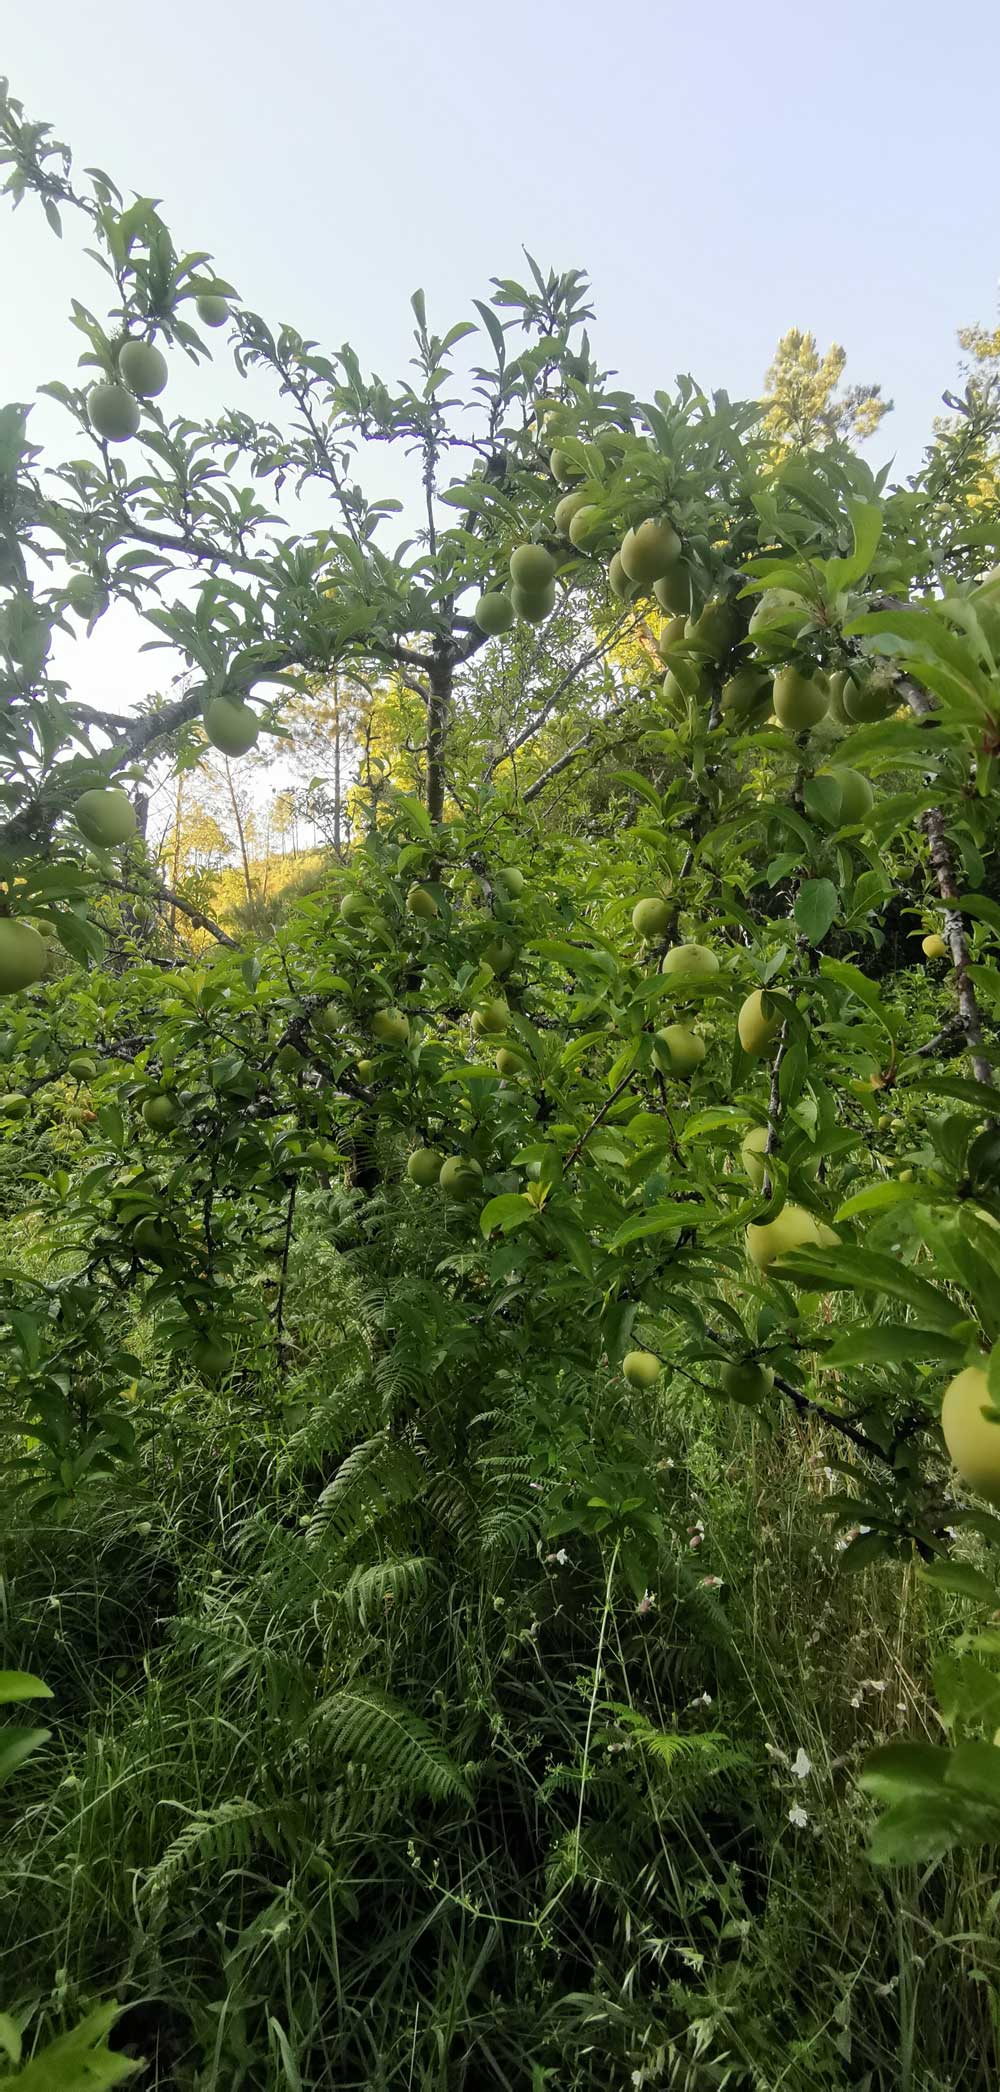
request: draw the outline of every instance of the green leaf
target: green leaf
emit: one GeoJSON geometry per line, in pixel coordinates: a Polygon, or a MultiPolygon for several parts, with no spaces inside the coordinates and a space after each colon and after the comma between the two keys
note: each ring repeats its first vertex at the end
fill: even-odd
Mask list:
{"type": "Polygon", "coordinates": [[[803,1250],[796,1252],[794,1266],[789,1260],[778,1267],[782,1276],[792,1279],[798,1285],[819,1286],[826,1290],[849,1290],[864,1293],[878,1293],[905,1301],[937,1328],[950,1333],[960,1318],[960,1310],[942,1293],[897,1259],[867,1249],[842,1248],[821,1251],[803,1250]]]}
{"type": "Polygon", "coordinates": [[[858,1785],[881,1801],[891,1803],[919,1794],[932,1795],[940,1792],[944,1784],[949,1753],[946,1746],[901,1741],[882,1746],[869,1753],[858,1776],[858,1785]]]}
{"type": "Polygon", "coordinates": [[[854,545],[852,553],[845,558],[835,558],[817,562],[831,591],[839,591],[849,588],[868,573],[881,537],[883,521],[881,509],[876,505],[858,501],[848,501],[847,505],[852,527],[854,545]]]}
{"type": "Polygon", "coordinates": [[[834,1216],[837,1221],[849,1218],[862,1213],[885,1210],[894,1206],[911,1202],[923,1196],[922,1188],[915,1184],[904,1184],[897,1181],[884,1181],[850,1197],[841,1205],[834,1216]]]}
{"type": "Polygon", "coordinates": [[[936,1331],[909,1324],[866,1326],[843,1333],[823,1355],[824,1366],[866,1365],[870,1363],[900,1363],[912,1360],[920,1363],[936,1360],[959,1369],[965,1360],[966,1348],[963,1344],[936,1331]]]}
{"type": "Polygon", "coordinates": [[[122,2010],[116,2002],[96,2009],[68,2033],[61,2035],[41,2049],[13,2078],[4,2080],[5,2092],[8,2085],[12,2092],[110,2092],[143,2069],[144,2065],[108,2048],[106,2039],[122,2010]]]}
{"type": "Polygon", "coordinates": [[[4,1784],[25,1760],[50,1739],[51,1731],[44,1728],[28,1728],[9,1724],[0,1727],[0,1787],[4,1784]]]}
{"type": "Polygon", "coordinates": [[[939,1797],[921,1796],[897,1804],[886,1813],[874,1830],[869,1845],[869,1856],[875,1864],[884,1866],[922,1864],[940,1858],[963,1839],[963,1813],[950,1796],[942,1793],[939,1797]]]}
{"type": "Polygon", "coordinates": [[[487,1203],[480,1216],[481,1231],[486,1237],[498,1227],[506,1234],[537,1218],[538,1208],[523,1194],[512,1193],[496,1196],[487,1203]]]}
{"type": "Polygon", "coordinates": [[[920,1565],[919,1572],[922,1579],[938,1588],[976,1603],[982,1603],[994,1608],[1000,1603],[1000,1596],[990,1578],[969,1564],[947,1559],[942,1559],[920,1565]]]}
{"type": "Polygon", "coordinates": [[[998,1103],[997,1092],[988,1085],[960,1077],[914,1075],[908,1079],[919,1092],[947,1096],[975,1106],[986,1116],[991,1116],[997,1111],[998,1103]]]}
{"type": "Polygon", "coordinates": [[[840,1559],[840,1568],[847,1573],[856,1573],[866,1568],[876,1561],[884,1558],[890,1550],[885,1536],[878,1532],[870,1532],[858,1536],[849,1543],[840,1559]]]}
{"type": "Polygon", "coordinates": [[[794,905],[794,916],[800,931],[813,944],[821,942],[839,913],[839,896],[832,882],[826,879],[806,880],[801,886],[794,905]]]}
{"type": "Polygon", "coordinates": [[[31,1674],[18,1671],[0,1671],[0,1704],[13,1704],[38,1699],[50,1699],[54,1697],[52,1691],[42,1680],[31,1674]]]}
{"type": "Polygon", "coordinates": [[[621,1248],[635,1241],[681,1227],[693,1227],[718,1217],[715,1210],[699,1203],[677,1201],[659,1205],[629,1218],[614,1235],[609,1246],[613,1249],[621,1248]]]}
{"type": "Polygon", "coordinates": [[[1000,904],[983,894],[974,893],[961,895],[955,906],[970,918],[982,921],[1000,935],[1000,904]]]}
{"type": "Polygon", "coordinates": [[[830,958],[822,958],[820,964],[821,979],[827,979],[847,989],[866,1005],[891,1038],[895,1038],[895,1024],[892,1016],[883,1003],[876,988],[860,970],[847,962],[830,958]]]}

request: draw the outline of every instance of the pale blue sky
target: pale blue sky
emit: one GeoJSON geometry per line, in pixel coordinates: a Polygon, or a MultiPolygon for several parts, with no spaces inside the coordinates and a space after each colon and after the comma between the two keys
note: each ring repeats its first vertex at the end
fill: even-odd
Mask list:
{"type": "MultiPolygon", "coordinates": [[[[349,337],[365,364],[394,377],[409,355],[409,291],[424,286],[433,323],[451,323],[494,274],[518,274],[522,241],[545,263],[585,266],[595,281],[597,353],[642,397],[684,369],[735,394],[757,390],[778,335],[794,323],[847,346],[849,378],[880,381],[897,406],[868,455],[914,468],[943,388],[957,380],[956,326],[994,317],[1000,246],[996,104],[1000,46],[999,0],[842,2],[826,10],[781,0],[765,8],[636,0],[620,10],[585,0],[513,0],[487,9],[450,0],[368,0],[352,5],[161,0],[158,6],[51,0],[6,11],[3,58],[15,94],[73,145],[78,165],[101,163],[126,189],[159,195],[179,243],[209,248],[249,305],[335,345],[349,337]]],[[[0,342],[0,397],[27,397],[47,376],[71,376],[79,344],[64,320],[70,292],[100,301],[98,273],[52,239],[28,202],[0,220],[4,323],[0,342]]],[[[184,400],[215,406],[238,389],[222,356],[184,400]]],[[[122,674],[109,632],[85,674],[122,674]]],[[[59,418],[46,406],[36,429],[56,433],[59,418]]]]}

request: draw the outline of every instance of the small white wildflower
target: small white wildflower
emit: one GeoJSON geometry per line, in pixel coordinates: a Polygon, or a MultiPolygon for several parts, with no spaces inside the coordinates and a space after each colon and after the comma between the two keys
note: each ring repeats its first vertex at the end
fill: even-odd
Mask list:
{"type": "Polygon", "coordinates": [[[707,1575],[700,1580],[702,1588],[715,1589],[720,1589],[724,1586],[724,1581],[721,1577],[714,1575],[707,1575]]]}
{"type": "Polygon", "coordinates": [[[852,1708],[859,1709],[862,1702],[861,1692],[857,1692],[850,1697],[850,1704],[852,1708]]]}
{"type": "Polygon", "coordinates": [[[688,1704],[689,1708],[700,1706],[711,1707],[713,1703],[712,1695],[705,1691],[693,1699],[688,1704]]]}
{"type": "Polygon", "coordinates": [[[788,1820],[795,1828],[803,1828],[807,1827],[809,1820],[807,1813],[800,1805],[796,1804],[788,1809],[788,1820]]]}
{"type": "Polygon", "coordinates": [[[800,1780],[805,1780],[813,1770],[812,1763],[804,1749],[800,1746],[791,1766],[792,1775],[800,1780]]]}

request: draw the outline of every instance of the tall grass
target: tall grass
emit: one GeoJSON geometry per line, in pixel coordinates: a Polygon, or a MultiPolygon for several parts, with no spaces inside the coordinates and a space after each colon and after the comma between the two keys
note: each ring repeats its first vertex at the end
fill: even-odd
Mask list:
{"type": "Polygon", "coordinates": [[[532,1385],[494,1378],[486,1349],[463,1357],[436,1288],[445,1239],[394,1244],[395,1283],[383,1283],[376,1227],[360,1243],[356,1212],[330,1195],[308,1206],[291,1274],[294,1369],[285,1386],[265,1361],[222,1396],[164,1390],[156,1433],[131,1481],[75,1499],[69,1517],[41,1528],[10,1507],[3,1578],[6,1661],[40,1673],[55,1690],[54,1739],[7,1792],[0,1920],[0,1995],[42,2035],[112,1994],[126,2005],[115,2039],[148,2061],[144,2084],[190,2092],[385,2088],[389,2092],[528,2092],[662,2085],[690,2092],[956,2092],[997,2082],[999,1932],[988,1856],[890,1879],[864,1858],[867,1813],[852,1776],[872,1741],[934,1727],[927,1675],[945,1626],[940,1597],[889,1567],[845,1578],[822,1511],[830,1485],[823,1440],[678,1390],[640,1398],[551,1369],[547,1408],[532,1385]],[[649,1476],[662,1538],[650,1596],[630,1591],[608,1545],[586,1531],[548,1532],[570,1466],[621,1448],[649,1476]]]}

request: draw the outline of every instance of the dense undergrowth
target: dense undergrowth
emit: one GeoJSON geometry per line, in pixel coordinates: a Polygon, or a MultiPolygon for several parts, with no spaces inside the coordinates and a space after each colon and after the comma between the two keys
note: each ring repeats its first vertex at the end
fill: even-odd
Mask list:
{"type": "Polygon", "coordinates": [[[959,1858],[920,1878],[873,1871],[864,1851],[869,1812],[852,1779],[873,1741],[935,1728],[925,1687],[943,1623],[914,1579],[886,1566],[845,1578],[822,1506],[834,1480],[815,1426],[787,1435],[687,1388],[637,1395],[609,1372],[593,1387],[554,1359],[494,1383],[465,1221],[429,1224],[418,1194],[398,1193],[357,1240],[357,1204],[333,1188],[308,1200],[289,1279],[296,1366],[283,1387],[265,1361],[222,1395],[166,1386],[142,1471],[112,1496],[82,1496],[59,1523],[11,1523],[3,1582],[7,1658],[53,1687],[53,1743],[22,1772],[1,1897],[4,1996],[53,2025],[112,1993],[126,2005],[114,2043],[148,2060],[148,2082],[164,2088],[619,2086],[949,2089],[990,2082],[997,2050],[989,1999],[1000,1970],[993,1910],[979,1865],[959,1858]],[[657,1527],[657,1572],[649,1598],[630,1598],[579,1508],[555,1537],[560,1505],[623,1489],[626,1469],[657,1527]],[[386,1289],[389,1240],[406,1280],[386,1289]],[[435,1331],[452,1357],[443,1379],[435,1331]]]}

